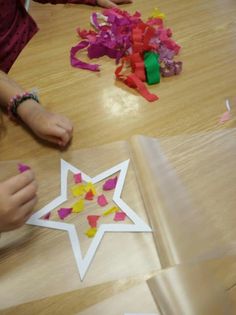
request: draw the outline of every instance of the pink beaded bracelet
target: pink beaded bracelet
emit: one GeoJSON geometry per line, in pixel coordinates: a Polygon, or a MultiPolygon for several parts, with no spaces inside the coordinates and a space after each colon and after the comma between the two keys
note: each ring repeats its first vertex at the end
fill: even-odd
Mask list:
{"type": "Polygon", "coordinates": [[[36,94],[28,92],[24,92],[23,94],[17,95],[11,98],[8,105],[8,114],[10,118],[14,119],[18,119],[19,117],[17,111],[18,107],[25,101],[29,99],[32,99],[39,103],[39,100],[36,94]]]}

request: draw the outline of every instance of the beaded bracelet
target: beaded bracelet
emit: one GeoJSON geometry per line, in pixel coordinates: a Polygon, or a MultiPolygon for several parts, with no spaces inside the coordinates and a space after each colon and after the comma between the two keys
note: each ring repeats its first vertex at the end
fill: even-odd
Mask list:
{"type": "Polygon", "coordinates": [[[25,101],[29,99],[33,99],[34,100],[38,103],[39,103],[39,100],[37,95],[33,93],[26,92],[20,95],[17,95],[11,98],[8,105],[8,115],[13,119],[18,119],[19,117],[17,110],[19,106],[20,105],[25,101]]]}

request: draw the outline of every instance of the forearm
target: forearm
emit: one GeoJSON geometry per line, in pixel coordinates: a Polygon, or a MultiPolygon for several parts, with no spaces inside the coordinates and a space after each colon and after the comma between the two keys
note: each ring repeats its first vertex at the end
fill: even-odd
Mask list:
{"type": "Polygon", "coordinates": [[[20,94],[24,93],[24,90],[14,81],[8,77],[8,75],[1,71],[0,72],[0,106],[4,109],[6,110],[9,102],[11,98],[18,94],[20,94]]]}
{"type": "Polygon", "coordinates": [[[47,3],[56,4],[64,4],[68,3],[75,4],[83,4],[96,5],[97,0],[33,0],[36,2],[43,3],[43,4],[47,3]]]}
{"type": "MultiPolygon", "coordinates": [[[[10,109],[11,114],[17,114],[26,125],[40,138],[63,147],[64,147],[69,143],[72,136],[73,130],[72,124],[66,117],[48,112],[38,102],[33,99],[26,99],[23,97],[29,96],[25,92],[17,83],[12,80],[4,73],[0,71],[0,105],[6,110],[8,110],[9,100],[11,104],[10,109]],[[18,103],[18,105],[12,113],[12,104],[10,100],[17,95],[21,95],[17,99],[22,101],[18,103]]],[[[0,207],[1,205],[1,198],[0,200],[0,207]]]]}

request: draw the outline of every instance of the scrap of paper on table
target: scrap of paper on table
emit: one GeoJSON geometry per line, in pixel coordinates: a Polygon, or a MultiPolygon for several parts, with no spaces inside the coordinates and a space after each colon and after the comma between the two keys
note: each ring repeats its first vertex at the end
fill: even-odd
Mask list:
{"type": "Polygon", "coordinates": [[[99,195],[97,198],[97,202],[99,206],[103,207],[107,205],[108,203],[107,199],[106,199],[105,195],[101,194],[103,195],[99,195]]]}
{"type": "Polygon", "coordinates": [[[103,186],[103,190],[106,191],[113,190],[116,186],[118,177],[117,179],[117,175],[116,177],[109,179],[105,182],[103,186]]]}
{"type": "Polygon", "coordinates": [[[118,208],[114,206],[114,207],[109,208],[109,209],[104,212],[103,211],[103,216],[106,216],[119,211],[119,209],[118,208]]]}
{"type": "Polygon", "coordinates": [[[85,186],[84,188],[86,192],[89,192],[91,190],[94,196],[95,194],[96,196],[96,189],[94,184],[90,182],[88,182],[85,186]]]}
{"type": "Polygon", "coordinates": [[[220,123],[223,123],[229,121],[231,118],[231,113],[229,111],[225,111],[227,112],[224,112],[220,118],[220,123]]]}
{"type": "Polygon", "coordinates": [[[21,174],[22,173],[30,169],[32,169],[27,165],[22,163],[18,163],[18,170],[21,174]]]}
{"type": "Polygon", "coordinates": [[[75,213],[79,213],[83,211],[84,209],[84,201],[85,200],[81,199],[79,200],[73,204],[72,208],[72,212],[75,213]]]}
{"type": "Polygon", "coordinates": [[[94,237],[95,236],[97,232],[97,228],[89,228],[86,232],[85,234],[90,238],[94,237]]]}
{"type": "Polygon", "coordinates": [[[119,212],[115,212],[114,221],[124,221],[126,217],[126,213],[125,213],[121,211],[119,212]]]}
{"type": "Polygon", "coordinates": [[[71,214],[72,210],[72,208],[61,208],[58,210],[58,214],[60,218],[60,219],[64,220],[65,218],[71,214]]]}
{"type": "Polygon", "coordinates": [[[229,99],[226,99],[225,105],[227,110],[227,111],[222,114],[219,121],[220,123],[224,123],[230,120],[232,116],[231,113],[231,108],[230,104],[229,99]]]}
{"type": "Polygon", "coordinates": [[[47,214],[43,216],[44,221],[45,220],[49,220],[51,215],[51,212],[48,212],[47,214]]]}
{"type": "Polygon", "coordinates": [[[82,174],[80,173],[76,173],[78,174],[74,174],[74,180],[75,184],[83,183],[82,182],[82,174]]]}
{"type": "Polygon", "coordinates": [[[94,196],[93,191],[91,189],[85,194],[85,198],[83,199],[87,200],[91,200],[89,201],[93,200],[94,196]]]}
{"type": "Polygon", "coordinates": [[[76,197],[83,195],[85,192],[85,186],[82,184],[77,184],[71,187],[72,194],[75,198],[76,197]]]}
{"type": "Polygon", "coordinates": [[[166,18],[165,14],[160,11],[160,9],[156,8],[155,8],[152,13],[151,16],[151,18],[156,18],[165,19],[166,18]]]}
{"type": "Polygon", "coordinates": [[[100,217],[99,215],[88,215],[87,218],[89,224],[91,228],[95,228],[97,227],[97,223],[100,217]]]}

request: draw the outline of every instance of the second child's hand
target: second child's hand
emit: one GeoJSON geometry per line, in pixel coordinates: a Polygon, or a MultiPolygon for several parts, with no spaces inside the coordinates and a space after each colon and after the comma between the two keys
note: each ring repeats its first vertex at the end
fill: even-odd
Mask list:
{"type": "Polygon", "coordinates": [[[116,5],[123,4],[128,4],[134,2],[131,0],[97,0],[97,5],[98,5],[105,8],[114,8],[119,7],[116,5]]]}

